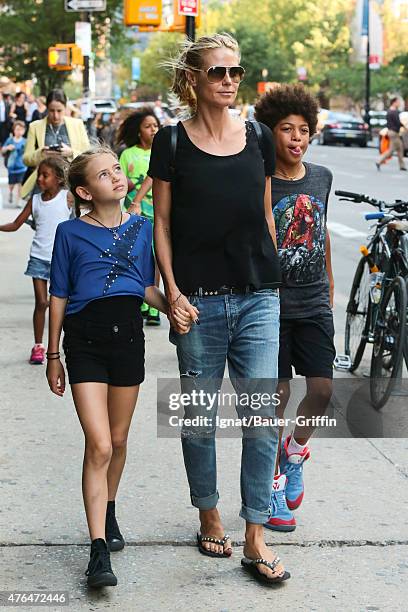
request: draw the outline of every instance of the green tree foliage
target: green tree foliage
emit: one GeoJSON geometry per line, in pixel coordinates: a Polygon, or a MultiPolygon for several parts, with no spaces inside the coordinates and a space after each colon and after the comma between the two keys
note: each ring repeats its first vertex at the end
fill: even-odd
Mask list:
{"type": "Polygon", "coordinates": [[[141,77],[140,86],[148,90],[153,94],[160,94],[165,95],[169,88],[171,83],[171,77],[170,72],[161,66],[162,62],[176,55],[179,43],[183,38],[182,34],[174,33],[154,33],[150,34],[151,38],[149,45],[141,56],[141,77]]]}
{"type": "MultiPolygon", "coordinates": [[[[63,84],[64,80],[69,76],[69,72],[58,72],[48,68],[48,48],[56,43],[73,43],[75,38],[75,21],[80,21],[80,13],[64,11],[64,0],[0,0],[0,44],[2,48],[0,64],[1,72],[10,78],[17,81],[30,80],[35,74],[41,92],[45,92],[51,88],[63,84]]],[[[108,8],[108,13],[98,12],[93,13],[93,32],[96,46],[97,39],[105,26],[105,19],[109,16],[111,20],[111,47],[114,53],[118,54],[123,47],[126,31],[120,20],[112,18],[122,6],[122,0],[107,0],[108,8]]]]}

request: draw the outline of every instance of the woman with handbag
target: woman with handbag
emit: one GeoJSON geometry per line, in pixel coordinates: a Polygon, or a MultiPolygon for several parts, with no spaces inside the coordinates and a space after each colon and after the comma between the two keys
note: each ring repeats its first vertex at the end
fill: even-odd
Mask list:
{"type": "Polygon", "coordinates": [[[22,188],[22,197],[26,198],[35,187],[37,176],[36,169],[43,158],[53,154],[63,156],[67,161],[71,161],[75,157],[89,148],[89,140],[82,119],[76,119],[66,116],[67,98],[62,90],[56,89],[49,93],[46,100],[47,116],[40,120],[32,122],[29,127],[26,146],[23,159],[30,171],[26,173],[25,181],[22,188]]]}

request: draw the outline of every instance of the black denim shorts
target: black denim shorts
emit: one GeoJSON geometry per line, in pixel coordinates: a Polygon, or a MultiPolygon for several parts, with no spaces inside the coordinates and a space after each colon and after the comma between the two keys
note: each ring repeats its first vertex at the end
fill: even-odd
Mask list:
{"type": "Polygon", "coordinates": [[[99,316],[96,321],[88,319],[82,314],[81,316],[71,315],[65,318],[63,326],[64,332],[63,346],[70,385],[85,382],[100,382],[115,386],[130,386],[139,385],[144,379],[144,356],[145,348],[143,328],[143,321],[138,303],[134,313],[131,318],[123,319],[119,316],[114,319],[102,323],[99,316]]]}

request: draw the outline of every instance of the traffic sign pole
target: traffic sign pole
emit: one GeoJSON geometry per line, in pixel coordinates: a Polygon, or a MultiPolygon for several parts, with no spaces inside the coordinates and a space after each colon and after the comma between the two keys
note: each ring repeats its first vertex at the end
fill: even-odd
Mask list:
{"type": "Polygon", "coordinates": [[[189,15],[187,16],[186,17],[186,26],[185,33],[187,38],[193,42],[195,41],[196,28],[195,27],[195,16],[191,16],[189,15]]]}

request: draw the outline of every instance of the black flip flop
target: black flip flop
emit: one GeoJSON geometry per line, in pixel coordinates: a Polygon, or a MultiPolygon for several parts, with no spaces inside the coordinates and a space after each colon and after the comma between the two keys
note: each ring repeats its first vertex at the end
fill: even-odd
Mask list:
{"type": "Polygon", "coordinates": [[[197,537],[198,549],[201,554],[211,557],[224,558],[228,558],[232,556],[232,551],[228,554],[225,553],[225,551],[222,553],[217,553],[206,549],[202,544],[205,542],[212,543],[224,547],[228,539],[230,539],[229,535],[225,535],[222,539],[220,539],[210,536],[203,536],[199,533],[197,533],[197,537]]]}
{"type": "Polygon", "coordinates": [[[270,578],[263,573],[259,571],[258,566],[260,564],[264,565],[273,571],[275,571],[276,566],[280,563],[280,557],[276,557],[272,563],[266,560],[261,558],[253,560],[245,557],[241,559],[241,564],[245,570],[249,573],[259,582],[265,585],[269,585],[269,586],[281,583],[286,580],[290,578],[290,573],[286,571],[284,573],[282,576],[278,576],[274,578],[270,578]]]}

